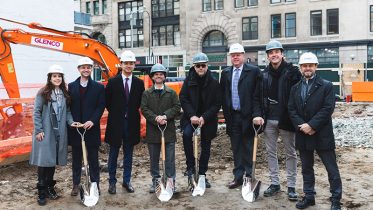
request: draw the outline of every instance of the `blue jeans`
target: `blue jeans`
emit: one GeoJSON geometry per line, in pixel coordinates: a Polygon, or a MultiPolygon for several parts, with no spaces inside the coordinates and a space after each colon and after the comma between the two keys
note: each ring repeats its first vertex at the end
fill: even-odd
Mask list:
{"type": "MultiPolygon", "coordinates": [[[[123,162],[123,183],[129,183],[131,179],[133,153],[133,150],[134,146],[130,143],[128,141],[128,121],[124,119],[124,126],[123,139],[122,137],[123,143],[123,151],[124,155],[123,162]]],[[[116,175],[117,161],[120,148],[121,147],[110,146],[109,157],[108,163],[109,179],[109,184],[114,184],[117,182],[116,175]]]]}
{"type": "MultiPolygon", "coordinates": [[[[183,139],[184,151],[186,156],[186,160],[187,170],[189,171],[193,171],[194,173],[195,164],[195,160],[193,150],[193,139],[192,141],[194,129],[192,128],[191,124],[187,124],[183,130],[183,139]]],[[[198,173],[201,175],[207,175],[205,174],[208,169],[208,163],[210,156],[211,141],[209,140],[205,140],[202,135],[200,140],[201,144],[201,149],[199,162],[199,166],[198,173]]]]}

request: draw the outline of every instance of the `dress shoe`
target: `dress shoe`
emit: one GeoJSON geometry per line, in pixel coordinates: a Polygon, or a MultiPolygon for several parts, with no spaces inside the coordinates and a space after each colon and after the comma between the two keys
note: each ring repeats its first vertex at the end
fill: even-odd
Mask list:
{"type": "Polygon", "coordinates": [[[291,201],[297,201],[298,196],[296,192],[295,193],[295,188],[291,187],[288,187],[288,199],[291,201]]]}
{"type": "Polygon", "coordinates": [[[134,193],[134,189],[131,184],[132,183],[123,183],[122,185],[126,190],[128,193],[134,193]]]}
{"type": "Polygon", "coordinates": [[[280,192],[280,185],[276,185],[272,184],[264,191],[264,197],[270,197],[274,195],[279,192],[280,192]]]}
{"type": "Polygon", "coordinates": [[[331,205],[331,210],[341,210],[341,203],[338,201],[333,201],[331,205]]]}
{"type": "Polygon", "coordinates": [[[208,179],[205,179],[205,184],[206,188],[211,188],[211,185],[208,179]]]}
{"type": "Polygon", "coordinates": [[[79,185],[73,185],[73,188],[70,195],[73,196],[77,196],[79,193],[79,185]]]}
{"type": "Polygon", "coordinates": [[[116,194],[116,188],[115,184],[110,184],[109,187],[108,191],[110,195],[111,194],[116,194]]]}
{"type": "Polygon", "coordinates": [[[243,182],[244,181],[240,180],[234,179],[233,181],[228,184],[228,188],[231,189],[233,189],[241,186],[243,182]]]}
{"type": "Polygon", "coordinates": [[[299,209],[304,209],[310,206],[316,205],[315,204],[315,200],[313,199],[308,199],[305,197],[303,197],[302,200],[298,201],[296,205],[296,208],[299,209]]]}

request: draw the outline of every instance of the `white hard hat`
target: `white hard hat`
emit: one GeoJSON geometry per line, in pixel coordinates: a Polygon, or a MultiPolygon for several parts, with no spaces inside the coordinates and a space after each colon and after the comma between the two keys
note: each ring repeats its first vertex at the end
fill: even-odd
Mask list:
{"type": "Polygon", "coordinates": [[[55,65],[51,65],[48,69],[48,74],[53,73],[57,73],[64,74],[63,69],[60,65],[54,64],[55,65]]]}
{"type": "Polygon", "coordinates": [[[78,64],[77,67],[81,66],[82,65],[89,65],[93,66],[94,63],[93,60],[88,57],[83,57],[78,60],[78,64]]]}
{"type": "Polygon", "coordinates": [[[229,49],[229,54],[236,53],[245,53],[244,47],[240,44],[239,43],[235,43],[231,45],[229,49]]]}
{"type": "Polygon", "coordinates": [[[120,61],[122,62],[126,62],[128,61],[132,62],[136,62],[136,58],[134,53],[131,51],[130,51],[127,50],[123,52],[120,57],[120,61]]]}
{"type": "Polygon", "coordinates": [[[305,52],[307,53],[303,53],[300,57],[299,61],[299,65],[307,63],[314,64],[319,64],[318,61],[318,59],[315,54],[314,54],[310,52],[305,52]]]}

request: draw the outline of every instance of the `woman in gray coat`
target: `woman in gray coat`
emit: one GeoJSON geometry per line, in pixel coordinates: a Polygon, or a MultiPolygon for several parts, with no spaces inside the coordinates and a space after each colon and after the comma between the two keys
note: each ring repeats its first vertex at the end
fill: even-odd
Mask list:
{"type": "Polygon", "coordinates": [[[68,142],[67,137],[67,125],[76,126],[79,124],[75,122],[74,123],[68,105],[70,101],[63,75],[63,70],[61,66],[57,65],[52,65],[48,71],[48,77],[47,84],[40,90],[35,98],[33,120],[34,118],[34,129],[32,141],[32,148],[30,160],[30,164],[38,166],[38,181],[37,185],[38,193],[38,200],[39,205],[46,205],[46,198],[57,199],[58,197],[54,188],[56,182],[53,178],[56,165],[67,165],[67,146],[68,142]]]}

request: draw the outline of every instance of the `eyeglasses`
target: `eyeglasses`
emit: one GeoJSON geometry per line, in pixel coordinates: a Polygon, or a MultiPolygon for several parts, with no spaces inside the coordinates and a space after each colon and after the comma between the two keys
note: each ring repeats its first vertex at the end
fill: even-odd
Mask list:
{"type": "Polygon", "coordinates": [[[201,68],[200,67],[204,68],[208,65],[204,64],[195,64],[196,69],[197,68],[201,68]]]}

